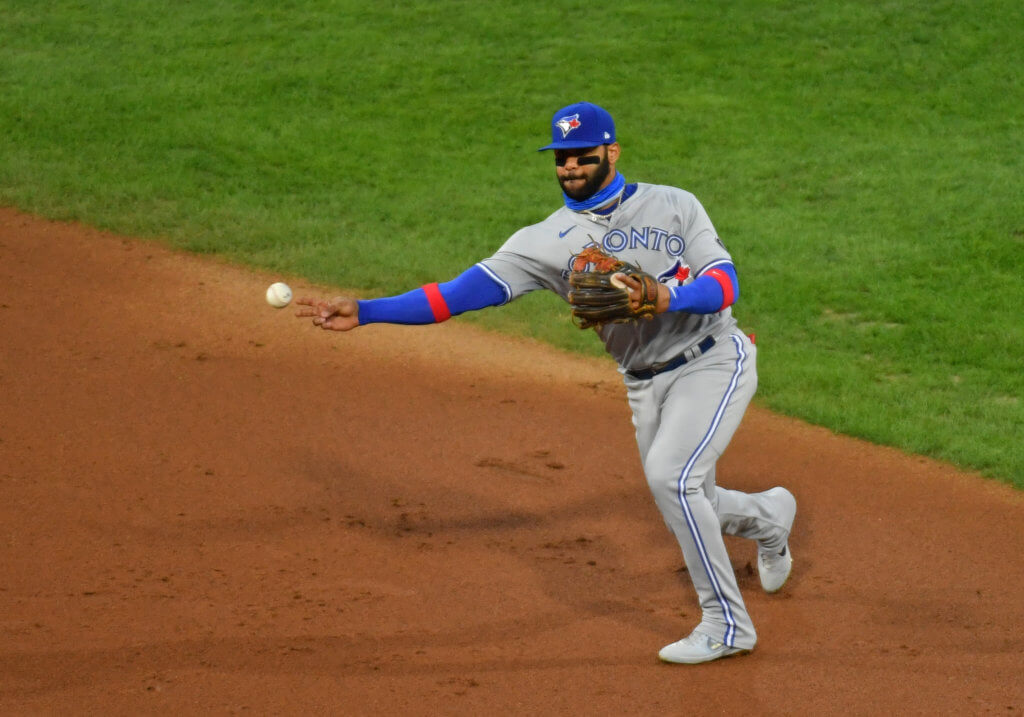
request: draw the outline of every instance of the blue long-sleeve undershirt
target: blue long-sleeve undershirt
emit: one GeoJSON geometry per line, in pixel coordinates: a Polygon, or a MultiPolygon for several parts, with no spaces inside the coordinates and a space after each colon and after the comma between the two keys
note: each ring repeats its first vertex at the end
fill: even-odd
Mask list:
{"type": "MultiPolygon", "coordinates": [[[[505,303],[507,299],[504,288],[493,279],[479,265],[475,265],[450,281],[438,284],[438,287],[452,316],[505,303]]],[[[360,324],[378,323],[419,324],[435,323],[436,319],[424,289],[421,287],[398,296],[358,301],[360,324]]]]}

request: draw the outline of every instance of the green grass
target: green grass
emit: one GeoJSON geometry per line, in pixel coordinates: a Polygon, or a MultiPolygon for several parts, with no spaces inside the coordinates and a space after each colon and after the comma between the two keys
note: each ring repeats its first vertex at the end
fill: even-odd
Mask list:
{"type": "MultiPolygon", "coordinates": [[[[453,0],[383,3],[349,1],[161,3],[106,0],[44,3],[0,0],[0,202],[56,218],[79,221],[379,296],[450,276],[489,254],[520,226],[544,218],[560,201],[549,157],[538,154],[552,110],[583,97],[607,106],[617,118],[626,178],[681,185],[700,197],[738,263],[743,294],[735,312],[745,329],[758,333],[761,404],[849,434],[946,460],[1024,488],[1024,321],[1024,112],[1024,6],[1015,1],[943,2],[622,2],[613,4],[524,2],[496,5],[453,0]]],[[[594,337],[570,328],[563,304],[540,295],[465,319],[592,354],[601,350],[594,337]]]]}

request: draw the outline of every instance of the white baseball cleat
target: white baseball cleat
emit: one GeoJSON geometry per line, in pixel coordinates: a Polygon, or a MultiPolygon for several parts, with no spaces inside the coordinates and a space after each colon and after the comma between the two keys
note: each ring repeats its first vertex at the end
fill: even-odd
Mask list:
{"type": "Polygon", "coordinates": [[[792,555],[787,544],[779,554],[767,554],[759,552],[758,557],[758,572],[763,589],[770,594],[779,591],[787,580],[792,568],[792,555]]]}
{"type": "MultiPolygon", "coordinates": [[[[787,541],[780,550],[765,551],[759,548],[757,563],[759,576],[763,589],[769,593],[774,593],[781,589],[787,580],[792,570],[792,556],[787,541]]],[[[777,487],[765,492],[776,495],[780,504],[780,516],[785,526],[785,534],[787,538],[792,528],[796,513],[796,501],[791,492],[781,487],[777,487]]]]}
{"type": "Polygon", "coordinates": [[[697,664],[707,662],[734,655],[749,653],[753,649],[731,647],[705,634],[695,630],[688,637],[666,646],[661,649],[658,654],[659,659],[665,662],[680,664],[697,664]]]}

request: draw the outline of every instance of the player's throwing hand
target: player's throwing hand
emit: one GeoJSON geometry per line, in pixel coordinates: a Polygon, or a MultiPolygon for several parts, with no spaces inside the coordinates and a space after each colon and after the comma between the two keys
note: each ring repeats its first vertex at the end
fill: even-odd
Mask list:
{"type": "Polygon", "coordinates": [[[306,307],[298,309],[296,317],[312,317],[314,325],[326,330],[348,331],[359,326],[358,309],[358,302],[354,299],[339,296],[329,300],[315,299],[304,297],[296,299],[296,304],[306,307]]]}

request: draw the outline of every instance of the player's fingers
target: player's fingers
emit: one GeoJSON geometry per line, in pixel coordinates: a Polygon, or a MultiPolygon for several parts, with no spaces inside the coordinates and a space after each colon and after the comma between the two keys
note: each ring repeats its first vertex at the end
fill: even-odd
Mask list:
{"type": "Polygon", "coordinates": [[[333,317],[333,318],[322,321],[321,328],[337,331],[347,331],[355,327],[356,323],[350,317],[333,317]]]}
{"type": "Polygon", "coordinates": [[[308,308],[299,308],[296,312],[296,316],[301,317],[328,316],[334,312],[329,303],[323,300],[306,297],[301,297],[295,300],[295,303],[308,308]]]}
{"type": "Polygon", "coordinates": [[[307,297],[296,298],[296,303],[302,306],[296,310],[296,317],[312,318],[314,325],[327,330],[337,330],[346,331],[358,325],[358,303],[353,299],[338,296],[330,300],[315,299],[307,297]]]}

